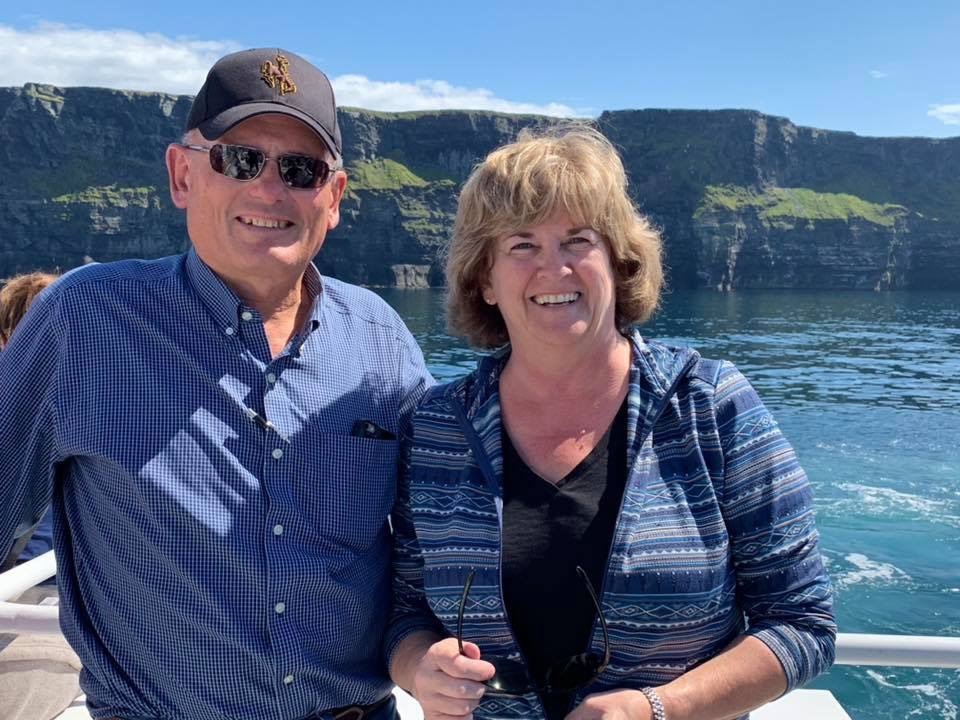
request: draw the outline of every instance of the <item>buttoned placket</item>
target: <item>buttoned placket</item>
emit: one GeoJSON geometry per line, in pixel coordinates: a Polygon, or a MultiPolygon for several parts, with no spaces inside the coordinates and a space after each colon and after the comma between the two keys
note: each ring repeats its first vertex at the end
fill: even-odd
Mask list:
{"type": "MultiPolygon", "coordinates": [[[[277,482],[282,482],[281,477],[286,473],[289,462],[285,459],[290,449],[290,442],[280,429],[271,425],[273,432],[268,431],[263,437],[266,441],[264,447],[267,457],[264,466],[264,475],[262,479],[265,494],[269,497],[269,487],[277,482]]],[[[262,385],[261,398],[264,420],[268,421],[272,414],[268,409],[270,393],[276,389],[279,378],[279,365],[285,356],[281,355],[267,363],[263,371],[264,384],[262,385]]],[[[284,621],[288,608],[287,599],[275,596],[277,592],[282,592],[280,587],[269,587],[269,611],[273,618],[272,624],[284,621]]],[[[267,516],[266,521],[266,542],[276,544],[285,541],[284,535],[288,529],[279,518],[267,516]]],[[[240,322],[237,328],[227,327],[225,334],[232,336],[246,335],[249,340],[250,334],[242,327],[260,319],[254,311],[244,308],[239,313],[240,322]]],[[[282,688],[286,689],[294,686],[296,679],[295,669],[281,653],[278,669],[280,673],[279,680],[282,688]]],[[[283,577],[279,561],[270,559],[276,557],[276,553],[268,549],[266,556],[269,566],[279,566],[268,574],[276,580],[283,577]]],[[[268,503],[269,512],[275,512],[273,503],[268,503]]]]}

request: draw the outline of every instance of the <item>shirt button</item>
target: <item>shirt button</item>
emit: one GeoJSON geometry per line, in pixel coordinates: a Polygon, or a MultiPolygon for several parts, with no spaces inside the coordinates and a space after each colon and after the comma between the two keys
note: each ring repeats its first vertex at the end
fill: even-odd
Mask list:
{"type": "Polygon", "coordinates": [[[277,378],[275,374],[271,372],[266,374],[266,378],[267,382],[272,384],[276,382],[277,378]]]}
{"type": "Polygon", "coordinates": [[[281,459],[283,455],[283,453],[282,449],[278,448],[277,448],[272,451],[272,457],[275,459],[281,459]]]}
{"type": "Polygon", "coordinates": [[[226,335],[231,336],[235,334],[235,330],[232,326],[227,326],[224,331],[226,335]]]}
{"type": "Polygon", "coordinates": [[[294,681],[294,676],[292,675],[288,675],[283,678],[283,682],[285,685],[289,685],[293,683],[294,681]]]}
{"type": "Polygon", "coordinates": [[[249,311],[243,311],[241,315],[241,318],[245,321],[249,321],[253,319],[253,314],[249,311]]]}
{"type": "Polygon", "coordinates": [[[279,602],[275,605],[274,609],[277,614],[282,614],[285,610],[285,605],[283,602],[279,602]]]}
{"type": "Polygon", "coordinates": [[[273,528],[273,533],[275,536],[279,536],[283,534],[284,530],[284,527],[280,524],[276,524],[273,528]]]}

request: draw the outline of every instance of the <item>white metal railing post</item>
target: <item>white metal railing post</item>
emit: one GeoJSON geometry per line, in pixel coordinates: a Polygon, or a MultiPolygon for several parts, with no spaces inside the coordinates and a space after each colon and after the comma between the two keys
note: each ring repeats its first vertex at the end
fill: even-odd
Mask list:
{"type": "Polygon", "coordinates": [[[960,668],[960,637],[869,634],[840,633],[837,638],[836,657],[835,663],[842,665],[871,665],[921,667],[960,668]]]}
{"type": "MultiPolygon", "coordinates": [[[[960,668],[960,637],[868,634],[839,633],[837,638],[836,665],[865,665],[960,668]]],[[[57,606],[17,604],[9,601],[29,588],[54,575],[56,571],[55,554],[51,551],[0,575],[0,632],[56,634],[60,632],[57,606]]]]}
{"type": "Polygon", "coordinates": [[[54,606],[21,604],[9,601],[28,589],[57,574],[54,551],[49,551],[29,561],[23,563],[0,575],[0,632],[46,634],[60,634],[58,607],[54,606]]]}

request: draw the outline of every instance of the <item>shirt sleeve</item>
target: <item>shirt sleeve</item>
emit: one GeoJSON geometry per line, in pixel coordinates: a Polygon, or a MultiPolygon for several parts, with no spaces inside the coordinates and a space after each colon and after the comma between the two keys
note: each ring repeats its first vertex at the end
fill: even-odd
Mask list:
{"type": "Polygon", "coordinates": [[[401,384],[400,390],[401,394],[398,404],[399,413],[398,436],[401,437],[409,431],[411,416],[427,389],[434,385],[435,381],[426,366],[422,351],[404,324],[399,340],[401,349],[399,361],[400,365],[398,374],[401,384]]]}
{"type": "Polygon", "coordinates": [[[25,317],[18,326],[9,343],[0,353],[0,492],[0,557],[5,557],[17,538],[27,533],[40,521],[50,500],[57,454],[56,447],[56,390],[62,333],[61,328],[58,296],[51,288],[36,299],[25,317]]]}
{"type": "Polygon", "coordinates": [[[391,666],[393,656],[402,640],[417,631],[427,630],[442,636],[447,634],[428,606],[425,595],[423,577],[424,564],[413,521],[410,488],[412,434],[417,422],[414,415],[410,430],[401,438],[400,467],[396,502],[391,517],[393,532],[392,568],[393,572],[393,604],[384,643],[384,651],[387,667],[391,666]]]}
{"type": "Polygon", "coordinates": [[[724,462],[724,473],[720,501],[730,540],[739,600],[748,620],[747,634],[762,640],[780,660],[787,678],[787,692],[825,671],[834,660],[836,629],[831,586],[821,558],[810,484],[793,450],[752,386],[732,364],[722,363],[716,389],[716,415],[724,462]]]}

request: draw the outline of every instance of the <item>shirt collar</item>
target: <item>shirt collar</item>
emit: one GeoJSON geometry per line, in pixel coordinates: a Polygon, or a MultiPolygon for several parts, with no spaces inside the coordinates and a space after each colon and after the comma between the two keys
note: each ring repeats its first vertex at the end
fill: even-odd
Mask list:
{"type": "MultiPolygon", "coordinates": [[[[192,246],[187,254],[186,265],[186,272],[191,284],[204,304],[213,315],[218,324],[225,326],[236,326],[245,307],[244,303],[198,255],[192,246]]],[[[322,277],[314,264],[310,263],[307,267],[303,277],[304,288],[312,300],[311,309],[306,332],[314,331],[320,325],[324,299],[322,277]]]]}

